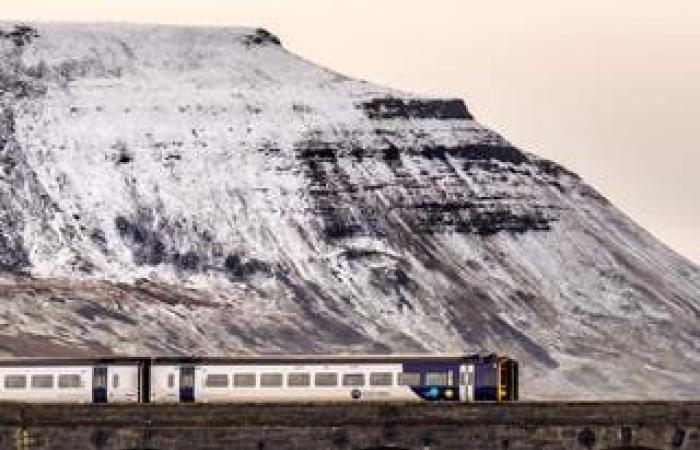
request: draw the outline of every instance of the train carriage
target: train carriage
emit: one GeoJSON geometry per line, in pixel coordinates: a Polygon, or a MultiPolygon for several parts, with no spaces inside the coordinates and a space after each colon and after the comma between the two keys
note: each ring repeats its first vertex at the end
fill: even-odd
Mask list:
{"type": "Polygon", "coordinates": [[[518,399],[518,362],[504,356],[491,355],[475,356],[314,356],[213,358],[119,358],[83,360],[51,359],[0,360],[0,401],[79,403],[191,403],[285,402],[432,401],[436,402],[513,401],[518,399]]]}
{"type": "Polygon", "coordinates": [[[0,401],[75,403],[137,403],[142,399],[139,395],[141,388],[139,384],[142,365],[139,360],[119,359],[100,360],[82,359],[42,359],[26,358],[11,360],[0,360],[0,401]]]}

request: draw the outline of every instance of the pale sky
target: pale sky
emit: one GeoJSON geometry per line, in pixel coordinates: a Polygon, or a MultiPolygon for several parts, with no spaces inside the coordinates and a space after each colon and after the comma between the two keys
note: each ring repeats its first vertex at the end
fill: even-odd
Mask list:
{"type": "Polygon", "coordinates": [[[122,21],[135,22],[263,26],[278,35],[286,47],[304,57],[348,75],[423,94],[464,98],[480,122],[498,131],[520,148],[559,162],[578,173],[636,221],[674,249],[700,264],[700,120],[700,0],[567,0],[89,0],[0,0],[0,20],[122,21]]]}

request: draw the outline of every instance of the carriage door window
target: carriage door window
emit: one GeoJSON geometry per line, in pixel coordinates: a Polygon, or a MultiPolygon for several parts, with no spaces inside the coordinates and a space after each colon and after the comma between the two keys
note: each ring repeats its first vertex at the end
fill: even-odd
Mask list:
{"type": "Polygon", "coordinates": [[[172,373],[167,375],[167,386],[169,389],[173,389],[175,386],[175,374],[172,373]]]}
{"type": "Polygon", "coordinates": [[[180,368],[180,402],[194,402],[195,398],[194,388],[195,386],[195,376],[194,367],[190,366],[184,366],[180,368]]]}
{"type": "Polygon", "coordinates": [[[107,403],[107,367],[93,367],[93,403],[107,403]]]}

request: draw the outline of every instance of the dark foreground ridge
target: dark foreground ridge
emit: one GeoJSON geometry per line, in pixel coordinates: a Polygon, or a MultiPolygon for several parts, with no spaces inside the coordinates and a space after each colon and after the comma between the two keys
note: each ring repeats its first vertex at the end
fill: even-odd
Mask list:
{"type": "Polygon", "coordinates": [[[8,404],[0,405],[0,449],[63,450],[102,450],[149,449],[153,450],[244,449],[343,449],[374,450],[385,449],[478,450],[554,449],[609,450],[616,449],[700,450],[700,401],[689,402],[531,403],[464,405],[424,404],[319,404],[171,405],[30,405],[8,404]]]}

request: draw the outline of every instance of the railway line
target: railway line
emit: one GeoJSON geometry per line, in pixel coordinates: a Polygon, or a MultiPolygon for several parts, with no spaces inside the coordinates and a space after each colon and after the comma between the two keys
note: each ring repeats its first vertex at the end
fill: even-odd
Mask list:
{"type": "Polygon", "coordinates": [[[354,449],[363,450],[385,448],[408,450],[532,449],[610,450],[615,449],[700,450],[700,401],[531,402],[495,403],[334,403],[157,404],[108,404],[104,405],[0,403],[0,448],[28,450],[121,450],[144,449],[158,450],[261,449],[354,449]],[[18,446],[23,438],[30,445],[18,446]]]}

